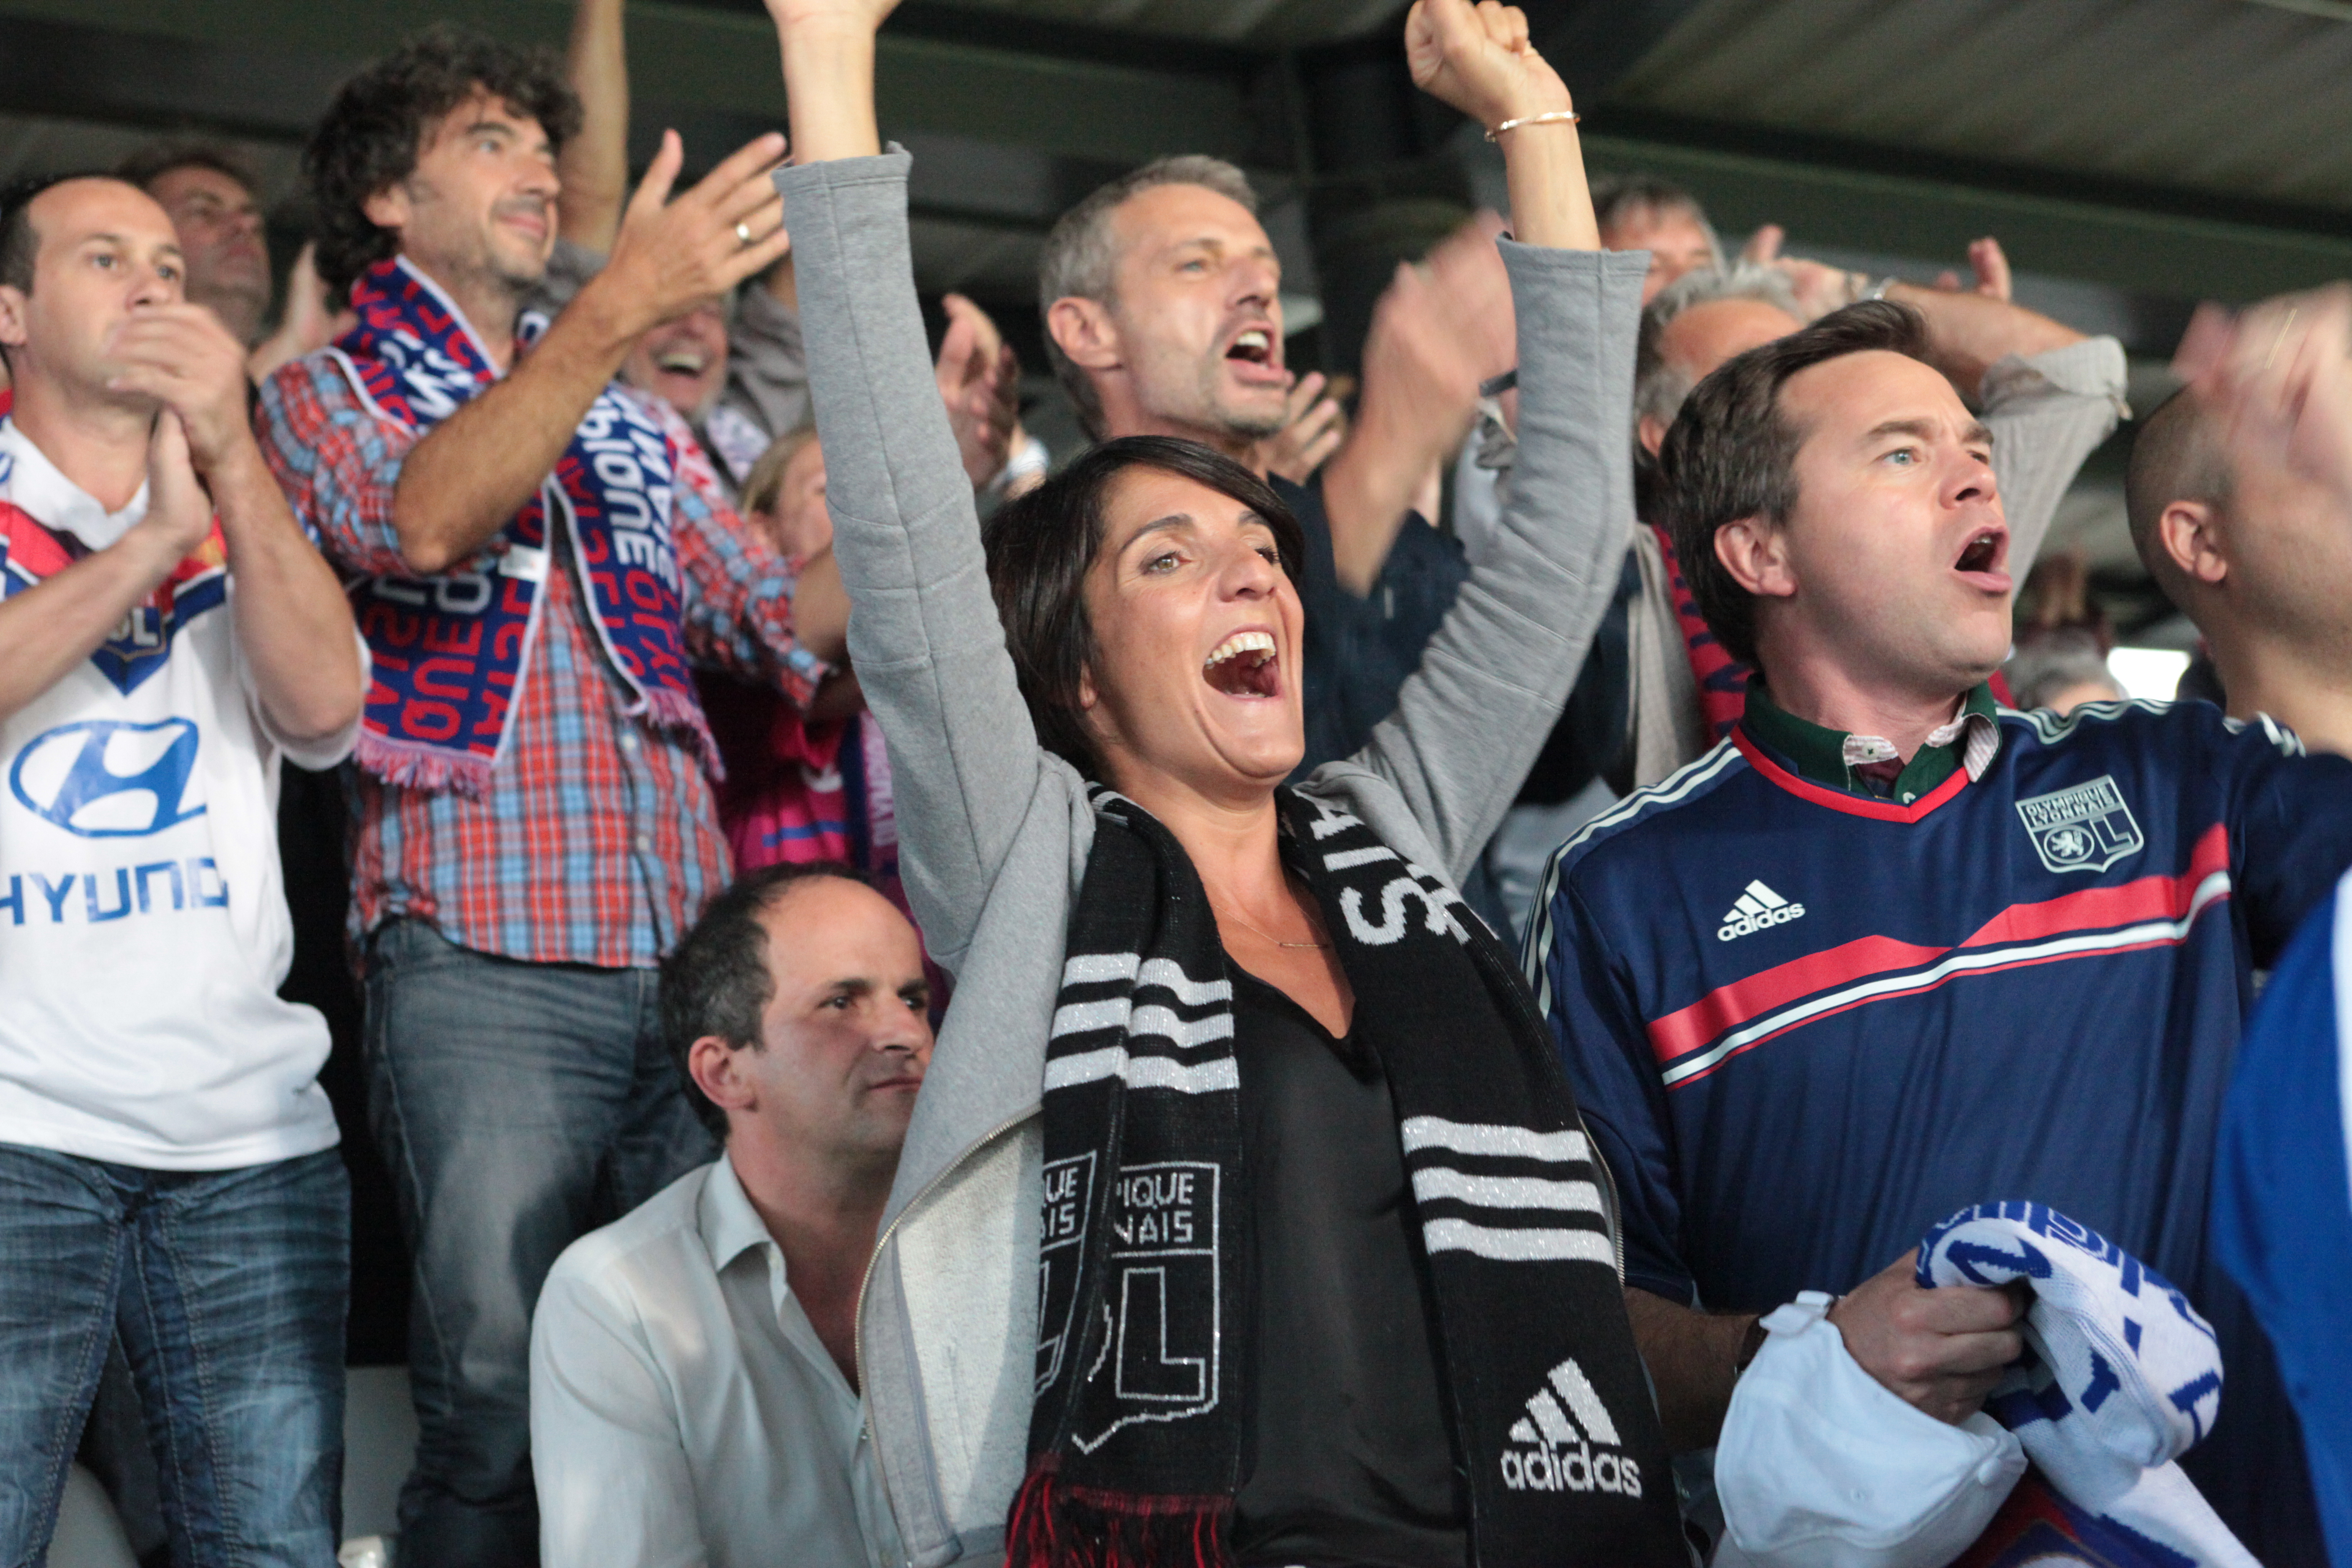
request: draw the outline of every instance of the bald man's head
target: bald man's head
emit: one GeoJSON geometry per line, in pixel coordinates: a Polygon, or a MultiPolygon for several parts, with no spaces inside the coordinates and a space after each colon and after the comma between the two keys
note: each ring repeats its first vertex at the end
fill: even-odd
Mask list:
{"type": "Polygon", "coordinates": [[[2160,525],[2166,510],[2179,501],[2192,502],[2218,510],[2227,507],[2233,487],[2231,472],[2217,430],[2198,398],[2186,387],[2173,394],[2143,422],[2136,435],[2126,482],[2126,509],[2132,538],[2144,564],[2168,595],[2184,610],[2190,608],[2187,595],[2194,592],[2194,581],[2168,546],[2160,525]]]}

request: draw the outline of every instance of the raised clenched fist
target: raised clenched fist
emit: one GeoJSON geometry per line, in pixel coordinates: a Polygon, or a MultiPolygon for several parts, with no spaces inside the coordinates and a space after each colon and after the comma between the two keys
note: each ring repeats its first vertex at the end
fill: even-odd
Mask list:
{"type": "Polygon", "coordinates": [[[1415,0],[1405,23],[1405,44],[1409,68],[1416,86],[1488,127],[1571,108],[1570,95],[1559,77],[1530,44],[1526,16],[1520,9],[1488,0],[1415,0]]]}

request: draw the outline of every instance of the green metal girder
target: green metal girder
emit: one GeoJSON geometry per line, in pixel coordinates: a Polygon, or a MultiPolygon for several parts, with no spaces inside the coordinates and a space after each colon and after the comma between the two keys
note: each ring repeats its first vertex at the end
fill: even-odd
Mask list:
{"type": "MultiPolygon", "coordinates": [[[[1010,48],[884,33],[877,65],[878,97],[886,131],[936,132],[1016,144],[1056,154],[1132,161],[1183,150],[1238,154],[1246,145],[1248,118],[1241,81],[1208,73],[1163,71],[1135,65],[1045,58],[1010,48]]],[[[515,41],[562,43],[572,14],[568,0],[472,0],[461,8],[424,0],[0,0],[0,15],[224,46],[263,44],[361,62],[432,22],[452,16],[515,41]]],[[[677,105],[783,121],[784,104],[773,32],[762,15],[655,0],[634,0],[628,10],[631,74],[635,95],[648,110],[677,105]]]]}
{"type": "Polygon", "coordinates": [[[1971,238],[1997,235],[2016,266],[2165,297],[2246,300],[2352,276],[2352,238],[1814,163],[1610,134],[1603,126],[1582,138],[1588,157],[1597,168],[1648,170],[1686,185],[1706,205],[1719,230],[1731,241],[1766,222],[1779,223],[1805,242],[1887,254],[1961,259],[1971,238]]]}

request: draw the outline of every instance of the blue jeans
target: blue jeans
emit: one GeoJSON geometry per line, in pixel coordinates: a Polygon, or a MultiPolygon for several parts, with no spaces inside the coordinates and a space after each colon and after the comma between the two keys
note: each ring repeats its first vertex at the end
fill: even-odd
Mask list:
{"type": "Polygon", "coordinates": [[[349,1210],[348,1179],[337,1150],[228,1172],[154,1172],[15,1145],[0,1145],[0,1565],[16,1568],[42,1562],[53,1532],[62,1488],[113,1340],[121,1334],[160,1474],[161,1499],[175,1564],[332,1568],[340,1531],[349,1210]]]}
{"type": "Polygon", "coordinates": [[[409,1363],[420,1434],[415,1467],[401,1493],[400,1557],[435,1568],[536,1568],[537,1504],[529,1463],[529,1343],[530,1315],[546,1275],[565,1246],[716,1155],[716,1144],[688,1105],[661,1040],[656,973],[515,962],[462,949],[415,919],[385,925],[371,942],[366,985],[370,1121],[392,1173],[415,1262],[409,1363]]]}

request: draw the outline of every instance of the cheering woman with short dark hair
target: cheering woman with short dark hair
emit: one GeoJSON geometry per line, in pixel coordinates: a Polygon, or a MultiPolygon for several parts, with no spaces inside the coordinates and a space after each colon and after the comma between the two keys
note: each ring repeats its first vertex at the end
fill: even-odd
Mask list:
{"type": "MultiPolygon", "coordinates": [[[[1360,755],[1285,786],[1302,752],[1297,526],[1257,478],[1203,447],[1149,437],[1106,443],[981,530],[940,407],[908,268],[904,153],[880,152],[872,108],[874,32],[892,0],[769,0],[782,36],[796,165],[782,173],[856,668],[892,750],[906,882],[934,953],[959,979],[861,1305],[859,1363],[885,1496],[909,1560],[1056,1564],[1644,1565],[1685,1563],[1665,1451],[1622,1307],[1609,1189],[1517,969],[1454,891],[1549,730],[1616,579],[1631,517],[1625,413],[1645,256],[1600,253],[1567,90],[1504,6],[1420,0],[1406,26],[1415,79],[1494,132],[1507,155],[1519,242],[1505,242],[1521,343],[1519,458],[1499,546],[1468,582],[1391,717],[1360,755]]],[[[1238,273],[1217,308],[1263,322],[1274,303],[1238,273]]]]}

